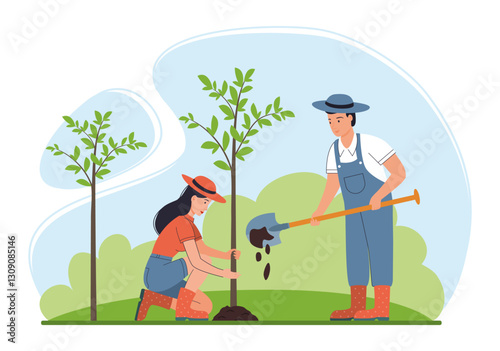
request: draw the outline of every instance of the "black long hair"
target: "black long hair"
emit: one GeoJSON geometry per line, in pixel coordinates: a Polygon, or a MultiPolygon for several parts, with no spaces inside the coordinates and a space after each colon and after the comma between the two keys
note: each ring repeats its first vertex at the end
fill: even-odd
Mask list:
{"type": "Polygon", "coordinates": [[[167,204],[158,211],[155,216],[153,221],[153,225],[156,232],[159,236],[163,230],[172,220],[181,215],[185,215],[190,212],[191,206],[191,199],[193,195],[194,195],[200,198],[207,198],[198,192],[188,185],[186,188],[184,188],[179,198],[176,200],[167,204]]]}

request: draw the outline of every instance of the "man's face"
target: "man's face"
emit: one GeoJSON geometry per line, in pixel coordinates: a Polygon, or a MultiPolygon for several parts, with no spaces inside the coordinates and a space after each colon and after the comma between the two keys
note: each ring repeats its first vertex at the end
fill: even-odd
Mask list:
{"type": "Polygon", "coordinates": [[[333,113],[331,114],[329,113],[327,114],[330,127],[335,136],[340,137],[348,133],[352,128],[351,124],[352,120],[352,115],[348,115],[347,117],[345,113],[333,113]]]}

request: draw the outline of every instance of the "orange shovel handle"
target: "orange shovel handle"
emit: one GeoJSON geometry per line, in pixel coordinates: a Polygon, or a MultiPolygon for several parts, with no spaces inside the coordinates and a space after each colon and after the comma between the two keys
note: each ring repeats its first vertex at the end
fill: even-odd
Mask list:
{"type": "MultiPolygon", "coordinates": [[[[365,206],[359,207],[320,216],[313,218],[319,221],[335,218],[352,214],[371,210],[371,205],[367,205],[365,206]]],[[[407,202],[414,201],[418,204],[420,204],[420,199],[418,191],[415,189],[413,195],[399,198],[387,201],[381,203],[381,207],[385,207],[402,203],[407,202]]],[[[301,220],[289,223],[290,228],[306,224],[310,224],[311,218],[301,220]]]]}

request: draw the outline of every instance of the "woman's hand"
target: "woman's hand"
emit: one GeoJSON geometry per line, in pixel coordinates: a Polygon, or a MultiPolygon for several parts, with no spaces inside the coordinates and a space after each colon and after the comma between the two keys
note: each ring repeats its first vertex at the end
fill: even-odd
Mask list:
{"type": "Polygon", "coordinates": [[[232,249],[226,252],[227,257],[225,258],[229,260],[234,257],[237,261],[239,259],[241,252],[239,250],[235,249],[232,249]]]}
{"type": "Polygon", "coordinates": [[[237,272],[233,272],[229,269],[225,269],[224,268],[222,277],[230,279],[237,279],[240,275],[241,274],[237,272]]]}

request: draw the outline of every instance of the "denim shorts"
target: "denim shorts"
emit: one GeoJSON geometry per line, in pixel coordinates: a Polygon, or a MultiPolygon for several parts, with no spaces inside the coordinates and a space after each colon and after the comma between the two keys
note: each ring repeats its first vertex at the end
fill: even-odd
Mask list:
{"type": "Polygon", "coordinates": [[[155,254],[151,254],[146,266],[144,274],[144,283],[147,289],[170,297],[177,298],[181,287],[185,287],[186,283],[184,279],[188,274],[187,267],[184,259],[180,259],[173,261],[171,257],[164,256],[155,254]]]}

